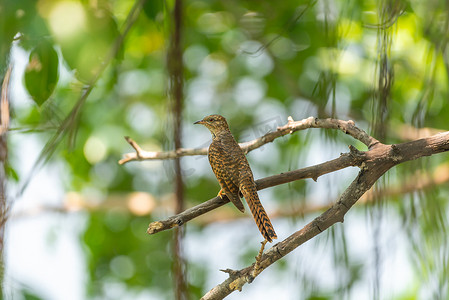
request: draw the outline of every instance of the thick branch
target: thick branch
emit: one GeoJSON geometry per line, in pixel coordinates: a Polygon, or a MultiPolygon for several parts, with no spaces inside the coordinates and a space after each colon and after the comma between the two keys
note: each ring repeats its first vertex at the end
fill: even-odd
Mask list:
{"type": "MultiPolygon", "coordinates": [[[[276,261],[283,257],[299,246],[325,230],[337,222],[343,222],[344,216],[348,211],[373,185],[384,173],[394,166],[403,162],[443,152],[449,150],[449,132],[445,132],[430,137],[396,145],[386,145],[378,143],[369,151],[365,153],[365,160],[357,177],[343,193],[334,205],[303,228],[268,250],[261,260],[257,262],[258,274],[276,261]]],[[[241,290],[244,284],[252,282],[255,272],[254,273],[255,264],[240,270],[236,271],[228,270],[229,278],[209,291],[202,299],[205,300],[218,299],[222,299],[231,293],[236,290],[241,290]]]]}
{"type": "MultiPolygon", "coordinates": [[[[310,128],[337,129],[349,135],[365,144],[369,148],[379,142],[364,131],[355,126],[353,121],[345,121],[334,119],[320,119],[312,117],[298,121],[294,121],[290,116],[287,123],[284,126],[278,127],[276,131],[268,133],[260,137],[248,142],[239,144],[245,153],[247,153],[275,140],[277,138],[302,130],[310,128]]],[[[131,161],[150,160],[159,160],[172,159],[183,156],[207,155],[207,148],[189,149],[180,148],[174,151],[158,152],[145,151],[140,148],[137,143],[128,137],[124,137],[127,141],[135,150],[135,152],[123,154],[125,155],[119,162],[119,164],[124,164],[131,161]]]]}
{"type": "MultiPolygon", "coordinates": [[[[302,179],[309,178],[316,180],[319,176],[352,166],[359,166],[363,160],[363,154],[351,146],[351,152],[346,154],[342,154],[339,158],[317,165],[305,168],[287,172],[256,180],[257,189],[260,190],[270,187],[302,179]]],[[[224,196],[223,199],[216,197],[208,200],[194,207],[188,209],[183,212],[163,220],[150,223],[146,233],[150,234],[154,234],[164,230],[170,229],[177,226],[180,226],[189,221],[197,217],[223,205],[230,201],[224,196]]]]}

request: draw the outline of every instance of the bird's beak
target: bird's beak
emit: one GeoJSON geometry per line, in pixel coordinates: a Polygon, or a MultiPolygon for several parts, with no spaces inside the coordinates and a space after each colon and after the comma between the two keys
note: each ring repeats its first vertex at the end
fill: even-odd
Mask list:
{"type": "Polygon", "coordinates": [[[203,120],[199,120],[193,123],[194,124],[202,124],[205,122],[203,120]]]}

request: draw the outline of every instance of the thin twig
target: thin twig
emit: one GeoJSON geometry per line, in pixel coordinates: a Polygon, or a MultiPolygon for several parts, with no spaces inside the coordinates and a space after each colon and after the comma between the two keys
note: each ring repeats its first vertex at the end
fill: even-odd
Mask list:
{"type": "Polygon", "coordinates": [[[261,242],[261,247],[258,254],[255,258],[256,260],[254,265],[253,272],[251,275],[253,278],[257,277],[257,275],[263,270],[260,268],[260,264],[265,247],[266,243],[267,245],[267,240],[263,240],[265,241],[261,242]]]}
{"type": "MultiPolygon", "coordinates": [[[[350,120],[346,121],[328,118],[329,119],[320,119],[312,117],[298,121],[295,121],[289,116],[288,121],[285,125],[278,127],[276,131],[268,133],[260,137],[248,142],[239,144],[243,151],[247,153],[275,140],[277,138],[302,130],[310,128],[337,129],[349,135],[358,140],[370,148],[378,142],[376,139],[370,136],[363,130],[355,126],[354,122],[350,120]]],[[[180,148],[174,151],[160,152],[143,151],[141,148],[139,152],[126,153],[123,158],[119,161],[119,164],[124,164],[131,161],[152,160],[159,160],[172,159],[183,156],[207,155],[207,148],[189,149],[180,148]]],[[[128,137],[127,140],[136,150],[136,148],[133,144],[138,144],[128,137]],[[132,144],[128,141],[132,141],[132,144]]]]}

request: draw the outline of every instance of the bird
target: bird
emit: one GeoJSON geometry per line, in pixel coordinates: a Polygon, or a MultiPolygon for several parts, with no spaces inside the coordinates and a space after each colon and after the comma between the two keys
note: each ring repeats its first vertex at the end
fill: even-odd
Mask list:
{"type": "Polygon", "coordinates": [[[245,155],[233,136],[226,120],[223,116],[217,114],[213,114],[193,123],[203,125],[210,130],[213,138],[208,150],[208,158],[213,171],[221,187],[217,196],[221,198],[225,195],[242,213],[246,210],[240,198],[243,196],[249,207],[260,232],[265,239],[269,242],[277,238],[274,228],[266,212],[259,199],[256,186],[251,168],[245,155]]]}

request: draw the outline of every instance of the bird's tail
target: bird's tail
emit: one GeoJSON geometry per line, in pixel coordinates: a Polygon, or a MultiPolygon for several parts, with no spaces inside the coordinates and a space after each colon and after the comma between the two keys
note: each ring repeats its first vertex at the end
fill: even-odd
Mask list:
{"type": "Polygon", "coordinates": [[[272,242],[272,240],[277,238],[276,234],[269,218],[265,210],[260,201],[258,196],[256,187],[254,182],[249,179],[244,179],[240,186],[240,190],[245,198],[252,213],[255,221],[260,231],[263,236],[267,241],[272,242]]]}

